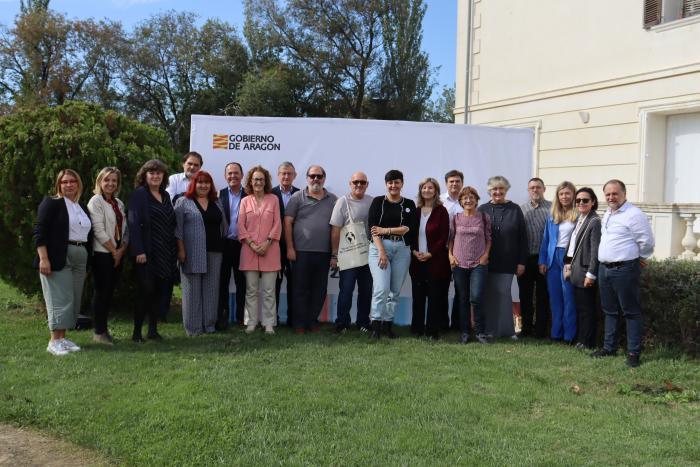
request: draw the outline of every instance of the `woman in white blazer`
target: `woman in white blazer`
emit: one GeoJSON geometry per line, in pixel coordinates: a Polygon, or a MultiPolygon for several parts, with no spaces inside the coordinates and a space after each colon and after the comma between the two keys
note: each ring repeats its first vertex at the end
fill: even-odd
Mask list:
{"type": "Polygon", "coordinates": [[[94,333],[93,338],[96,342],[110,345],[114,342],[107,328],[107,318],[115,288],[121,272],[123,259],[128,243],[128,233],[125,204],[117,198],[121,185],[121,172],[115,167],[105,167],[99,173],[95,181],[94,196],[88,201],[88,209],[92,218],[94,232],[92,266],[94,287],[92,302],[92,308],[94,319],[94,333]]]}

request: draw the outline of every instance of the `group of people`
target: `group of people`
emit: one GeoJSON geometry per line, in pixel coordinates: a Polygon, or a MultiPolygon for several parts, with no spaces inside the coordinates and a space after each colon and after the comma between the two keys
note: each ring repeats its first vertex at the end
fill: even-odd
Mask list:
{"type": "Polygon", "coordinates": [[[449,327],[459,331],[461,344],[473,339],[484,344],[497,337],[517,338],[513,321],[511,284],[517,276],[522,312],[522,336],[546,337],[588,349],[596,348],[598,292],[605,315],[605,340],[596,358],[616,354],[620,308],[627,322],[628,366],[638,366],[643,326],[639,304],[639,269],[653,252],[654,241],[644,213],[626,201],[624,182],[612,179],[603,188],[608,207],[602,222],[597,213],[598,203],[594,189],[561,182],[551,203],[544,199],[545,183],[537,177],[528,182],[529,201],[519,206],[506,198],[511,184],[502,176],[490,177],[487,186],[489,200],[480,204],[478,189],[464,185],[463,173],[454,169],[445,174],[445,194],[434,177],[421,180],[415,200],[403,196],[404,178],[401,170],[389,170],[384,177],[385,194],[374,198],[365,194],[370,180],[360,170],[350,176],[348,193],[339,197],[325,189],[326,171],[316,164],[307,168],[305,188],[295,188],[296,169],[290,161],[278,166],[279,185],[273,188],[270,172],[259,165],[245,173],[240,163],[231,161],[225,168],[227,187],[217,191],[199,153],[189,152],[183,158],[183,172],[167,177],[167,168],[160,160],[147,161],[138,171],[127,209],[118,196],[122,181],[118,168],[106,167],[97,174],[93,196],[86,206],[80,202],[83,187],[80,175],[68,168],[57,175],[54,196],[44,198],[40,205],[34,232],[38,266],[51,335],[47,350],[57,356],[80,350],[65,334],[75,325],[88,264],[92,269],[94,288],[92,300],[96,343],[113,344],[106,321],[126,252],[133,260],[139,291],[132,340],[143,342],[142,326],[148,318],[147,339],[161,340],[157,326],[169,304],[173,286],[179,276],[182,290],[182,323],[188,336],[225,330],[231,320],[244,325],[249,334],[261,324],[266,334],[275,334],[281,279],[287,279],[287,323],[296,333],[319,332],[318,319],[325,301],[329,268],[340,270],[335,334],[342,335],[350,329],[353,294],[357,288],[357,327],[373,339],[394,338],[393,323],[402,286],[410,273],[412,288],[412,334],[436,338],[449,327]],[[237,290],[234,308],[229,303],[229,284],[232,274],[237,290]],[[450,317],[448,298],[449,283],[453,280],[455,293],[450,317]]]}

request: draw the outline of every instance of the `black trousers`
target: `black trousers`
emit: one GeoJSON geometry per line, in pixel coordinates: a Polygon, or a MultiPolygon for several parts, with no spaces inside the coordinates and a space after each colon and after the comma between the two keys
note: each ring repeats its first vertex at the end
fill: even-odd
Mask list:
{"type": "MultiPolygon", "coordinates": [[[[415,274],[411,274],[412,292],[412,312],[411,333],[419,335],[426,333],[429,335],[437,335],[440,331],[445,329],[445,320],[448,315],[448,301],[449,279],[436,278],[429,275],[427,264],[418,264],[419,272],[415,274]]],[[[460,308],[455,308],[453,312],[458,314],[460,308]]]]}
{"type": "Polygon", "coordinates": [[[110,309],[115,288],[120,276],[122,268],[122,263],[116,269],[114,266],[114,260],[111,253],[99,252],[94,252],[92,259],[92,273],[94,289],[91,305],[94,319],[94,330],[95,334],[103,334],[108,331],[107,326],[108,313],[110,309]]]}
{"type": "Polygon", "coordinates": [[[589,348],[596,348],[597,327],[599,311],[598,289],[597,286],[586,288],[581,288],[573,286],[577,317],[577,341],[589,348]]]}
{"type": "Polygon", "coordinates": [[[293,324],[294,328],[312,328],[318,324],[318,317],[321,311],[326,297],[331,253],[313,252],[304,252],[296,251],[296,260],[292,266],[295,280],[293,284],[294,296],[294,308],[295,312],[293,324]]]}
{"type": "MultiPolygon", "coordinates": [[[[287,317],[287,326],[292,327],[294,319],[294,303],[293,270],[291,264],[286,257],[286,249],[281,249],[281,269],[276,280],[276,301],[277,309],[279,309],[279,300],[283,276],[286,277],[287,317]]],[[[279,323],[279,314],[277,323],[279,323]]]]}
{"type": "Polygon", "coordinates": [[[548,335],[549,323],[550,319],[548,294],[546,280],[546,276],[539,273],[538,264],[538,255],[532,255],[528,257],[524,274],[518,280],[522,322],[522,332],[523,336],[534,336],[538,338],[546,338],[548,335]]]}
{"type": "Polygon", "coordinates": [[[233,269],[234,280],[236,287],[236,295],[235,299],[236,309],[235,316],[236,320],[239,324],[243,324],[245,300],[246,286],[245,273],[239,270],[240,264],[241,243],[237,240],[225,239],[222,254],[222,261],[219,292],[219,299],[217,313],[217,326],[221,328],[227,328],[230,321],[229,292],[229,283],[233,269]]]}
{"type": "Polygon", "coordinates": [[[139,303],[135,310],[134,323],[134,335],[140,336],[145,318],[148,316],[148,331],[149,335],[157,332],[157,325],[161,303],[166,297],[168,287],[168,283],[172,283],[172,279],[166,279],[160,278],[150,273],[146,264],[136,264],[134,270],[138,286],[139,296],[139,303]]]}

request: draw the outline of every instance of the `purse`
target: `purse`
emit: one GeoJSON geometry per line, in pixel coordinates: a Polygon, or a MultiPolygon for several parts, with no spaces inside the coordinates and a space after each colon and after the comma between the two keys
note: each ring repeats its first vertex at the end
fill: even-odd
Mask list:
{"type": "Polygon", "coordinates": [[[350,222],[341,229],[337,263],[340,270],[344,270],[367,265],[368,261],[369,243],[364,222],[355,222],[352,218],[350,207],[346,197],[344,197],[348,212],[348,217],[350,222]]]}

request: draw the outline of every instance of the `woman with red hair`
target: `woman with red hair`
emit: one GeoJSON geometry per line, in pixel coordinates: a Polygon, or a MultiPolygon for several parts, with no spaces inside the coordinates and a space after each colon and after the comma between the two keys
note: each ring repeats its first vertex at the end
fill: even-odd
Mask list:
{"type": "Polygon", "coordinates": [[[213,334],[217,317],[218,293],[224,233],[228,230],[227,220],[217,202],[217,193],[211,175],[204,171],[199,171],[192,177],[185,195],[175,202],[175,214],[177,225],[175,232],[178,250],[177,255],[181,273],[182,301],[182,311],[183,325],[188,336],[195,336],[204,332],[213,334]]]}

